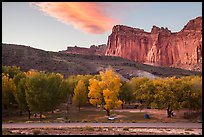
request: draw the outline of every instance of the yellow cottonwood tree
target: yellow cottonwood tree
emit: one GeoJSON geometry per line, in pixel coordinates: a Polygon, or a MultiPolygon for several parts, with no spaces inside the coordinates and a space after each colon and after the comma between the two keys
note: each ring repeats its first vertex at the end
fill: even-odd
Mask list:
{"type": "Polygon", "coordinates": [[[14,82],[12,78],[9,78],[9,74],[6,74],[2,73],[2,105],[3,109],[8,109],[9,106],[15,102],[15,99],[13,93],[16,89],[15,83],[14,82]]]}
{"type": "Polygon", "coordinates": [[[81,80],[79,80],[74,90],[74,95],[72,99],[73,100],[73,104],[79,108],[79,112],[80,111],[80,107],[84,105],[85,103],[86,105],[87,99],[86,87],[83,81],[81,80]]]}
{"type": "Polygon", "coordinates": [[[101,105],[106,111],[108,117],[110,114],[110,110],[119,107],[122,103],[122,101],[118,99],[119,93],[120,88],[122,85],[120,81],[120,77],[113,71],[109,68],[104,72],[100,71],[101,80],[91,79],[89,81],[89,88],[88,86],[89,91],[88,95],[90,103],[96,106],[99,105],[101,105]]]}

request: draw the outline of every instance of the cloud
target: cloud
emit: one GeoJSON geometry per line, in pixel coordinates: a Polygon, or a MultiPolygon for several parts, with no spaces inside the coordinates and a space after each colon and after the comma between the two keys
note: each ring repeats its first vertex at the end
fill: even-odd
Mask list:
{"type": "Polygon", "coordinates": [[[90,2],[35,2],[31,4],[33,4],[37,6],[42,11],[48,15],[55,18],[60,21],[66,24],[70,24],[74,26],[76,28],[85,32],[95,34],[100,34],[111,29],[115,23],[117,21],[111,17],[105,11],[106,5],[108,5],[104,3],[90,2]]]}

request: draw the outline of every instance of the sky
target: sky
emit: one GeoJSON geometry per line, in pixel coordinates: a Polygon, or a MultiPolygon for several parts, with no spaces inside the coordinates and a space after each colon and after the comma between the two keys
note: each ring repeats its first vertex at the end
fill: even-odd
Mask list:
{"type": "Polygon", "coordinates": [[[188,21],[202,15],[202,2],[2,2],[2,43],[26,45],[32,47],[48,51],[53,51],[57,52],[62,50],[66,50],[68,46],[72,47],[76,46],[81,47],[89,47],[93,45],[107,44],[108,37],[111,33],[112,29],[114,25],[124,25],[136,28],[144,29],[145,31],[150,32],[153,25],[160,27],[166,27],[173,32],[178,32],[186,25],[188,21]]]}

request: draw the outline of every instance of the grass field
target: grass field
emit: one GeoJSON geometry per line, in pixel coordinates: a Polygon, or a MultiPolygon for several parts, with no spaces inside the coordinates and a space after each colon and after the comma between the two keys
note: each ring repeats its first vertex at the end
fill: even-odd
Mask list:
{"type": "Polygon", "coordinates": [[[108,120],[108,116],[106,116],[106,111],[101,108],[97,108],[93,106],[88,105],[81,108],[80,111],[76,107],[72,106],[69,109],[68,113],[67,114],[66,108],[66,104],[64,103],[59,106],[54,112],[54,113],[50,112],[46,112],[42,113],[47,117],[40,121],[39,117],[34,117],[32,112],[31,120],[30,118],[28,121],[28,116],[25,112],[21,117],[19,114],[19,110],[15,109],[9,111],[10,116],[7,116],[3,115],[2,118],[2,122],[5,123],[12,123],[25,122],[29,123],[42,122],[49,122],[53,123],[57,122],[129,122],[133,123],[142,122],[202,122],[202,116],[191,118],[193,119],[188,119],[184,118],[184,113],[189,111],[187,109],[177,110],[179,111],[174,111],[175,116],[171,118],[167,118],[167,114],[166,110],[150,109],[144,109],[140,111],[139,109],[123,109],[119,108],[115,110],[111,110],[110,114],[116,118],[113,120],[108,120]],[[144,119],[144,114],[146,113],[150,115],[150,119],[144,119]]]}
{"type": "MultiPolygon", "coordinates": [[[[122,112],[113,110],[112,109],[110,114],[114,116],[116,118],[113,120],[108,120],[108,116],[106,116],[106,112],[101,108],[97,108],[92,106],[86,106],[81,108],[80,111],[76,107],[72,106],[67,113],[66,108],[66,104],[62,104],[58,110],[53,113],[51,112],[46,112],[42,114],[46,116],[41,122],[155,122],[160,120],[154,117],[150,117],[150,119],[144,119],[144,112],[130,112],[126,111],[122,112]]],[[[12,116],[3,117],[2,121],[5,123],[10,123],[15,122],[13,123],[20,122],[38,122],[40,118],[36,118],[32,115],[30,120],[28,120],[28,117],[26,113],[25,113],[21,116],[17,113],[18,111],[16,110],[16,114],[10,115],[12,116]]]]}

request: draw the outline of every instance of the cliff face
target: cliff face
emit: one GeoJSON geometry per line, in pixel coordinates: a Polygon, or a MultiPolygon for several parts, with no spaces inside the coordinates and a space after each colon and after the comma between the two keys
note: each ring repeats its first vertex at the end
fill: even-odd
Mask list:
{"type": "Polygon", "coordinates": [[[114,26],[112,30],[112,34],[108,38],[107,49],[105,54],[111,56],[118,56],[138,62],[154,65],[165,66],[169,66],[192,70],[202,71],[202,17],[197,17],[197,18],[189,21],[180,32],[173,33],[167,28],[153,26],[151,32],[146,32],[143,30],[137,28],[133,28],[121,25],[114,26]]]}
{"type": "Polygon", "coordinates": [[[90,48],[85,48],[74,46],[76,47],[67,47],[67,50],[61,51],[60,52],[66,53],[77,54],[92,55],[105,55],[106,47],[106,45],[104,44],[96,46],[94,45],[90,46],[90,48]]]}

